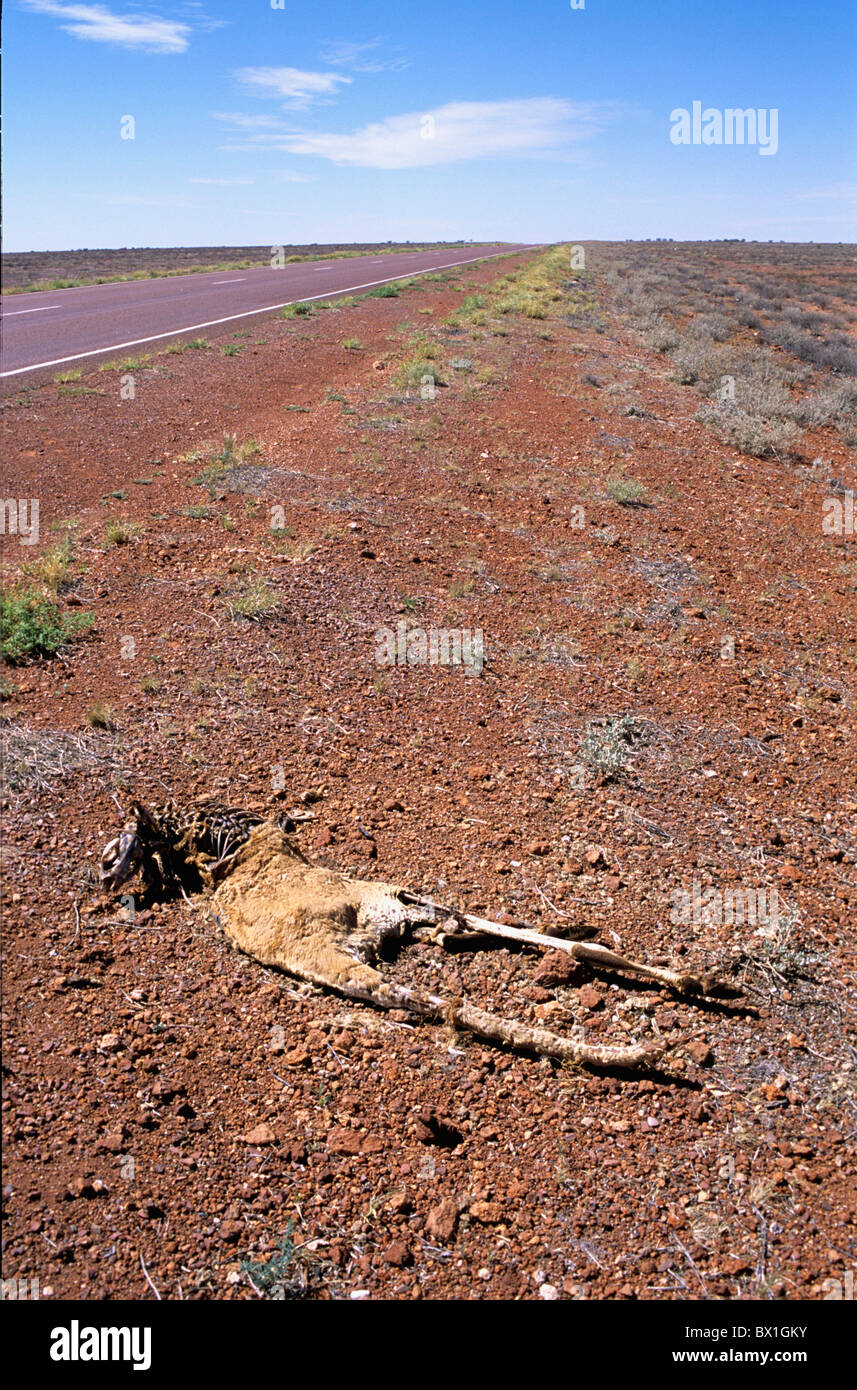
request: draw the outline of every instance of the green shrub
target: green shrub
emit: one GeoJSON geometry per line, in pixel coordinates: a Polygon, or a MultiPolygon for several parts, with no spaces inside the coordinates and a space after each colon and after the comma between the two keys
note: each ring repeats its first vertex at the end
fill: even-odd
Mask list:
{"type": "Polygon", "coordinates": [[[66,613],[38,587],[32,586],[24,589],[10,590],[0,595],[0,657],[11,664],[36,656],[52,656],[68,641],[91,626],[94,617],[87,613],[66,613]]]}
{"type": "Polygon", "coordinates": [[[635,506],[641,502],[645,494],[644,486],[632,478],[628,478],[621,474],[616,474],[606,483],[606,491],[611,500],[621,506],[635,506]]]}

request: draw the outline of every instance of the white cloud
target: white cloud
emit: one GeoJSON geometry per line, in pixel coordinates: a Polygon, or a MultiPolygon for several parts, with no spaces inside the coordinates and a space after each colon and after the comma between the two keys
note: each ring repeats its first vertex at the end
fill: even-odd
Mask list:
{"type": "Polygon", "coordinates": [[[348,134],[301,133],[278,137],[277,147],[296,154],[326,158],[338,164],[391,169],[437,165],[474,159],[521,157],[554,153],[569,157],[569,147],[597,134],[609,114],[607,106],[590,103],[576,104],[566,100],[547,97],[503,101],[453,102],[433,110],[390,117],[348,134]]]}
{"type": "Polygon", "coordinates": [[[363,73],[374,73],[384,71],[401,71],[409,66],[408,60],[403,57],[397,57],[387,61],[366,56],[379,48],[382,40],[376,39],[368,42],[330,41],[322,48],[320,55],[322,60],[338,67],[348,67],[363,73]]]}
{"type": "Polygon", "coordinates": [[[282,123],[276,116],[265,114],[252,115],[238,112],[212,112],[212,118],[222,121],[241,129],[272,128],[282,131],[282,123]]]}
{"type": "Polygon", "coordinates": [[[184,23],[143,14],[116,15],[104,5],[72,4],[60,3],[56,0],[24,0],[27,7],[33,11],[58,18],[64,31],[80,39],[109,43],[128,48],[137,48],[156,53],[182,53],[188,49],[191,27],[184,23]]]}
{"type": "Polygon", "coordinates": [[[218,186],[230,186],[247,185],[251,184],[255,181],[250,178],[244,178],[190,177],[187,182],[195,185],[218,186]]]}
{"type": "Polygon", "coordinates": [[[303,173],[289,170],[275,170],[270,172],[275,181],[285,183],[307,183],[316,181],[314,177],[303,173]]]}
{"type": "Polygon", "coordinates": [[[235,73],[236,79],[258,95],[283,98],[287,106],[293,109],[303,109],[315,102],[336,94],[340,86],[352,82],[351,78],[334,72],[324,73],[310,72],[288,67],[243,67],[235,73]]]}

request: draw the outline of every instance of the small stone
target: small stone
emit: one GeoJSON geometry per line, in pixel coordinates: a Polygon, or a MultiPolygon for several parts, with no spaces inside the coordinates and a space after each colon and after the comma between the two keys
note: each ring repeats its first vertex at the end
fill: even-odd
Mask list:
{"type": "Polygon", "coordinates": [[[360,1154],[363,1140],[357,1131],[336,1127],[330,1131],[327,1143],[327,1149],[329,1153],[352,1155],[360,1154]]]}
{"type": "Polygon", "coordinates": [[[590,1011],[594,1011],[603,1007],[604,1001],[602,994],[597,989],[588,985],[581,988],[579,992],[578,997],[581,1007],[590,1011]]]}
{"type": "Polygon", "coordinates": [[[527,992],[527,996],[531,1002],[538,1004],[545,1004],[553,999],[549,991],[540,986],[536,985],[531,987],[527,992]]]}
{"type": "Polygon", "coordinates": [[[244,1227],[243,1222],[236,1220],[227,1220],[221,1222],[218,1232],[219,1239],[225,1243],[230,1244],[235,1244],[241,1239],[244,1233],[244,1227]]]}
{"type": "Polygon", "coordinates": [[[397,1267],[403,1267],[412,1262],[412,1257],[410,1252],[403,1242],[399,1241],[395,1241],[383,1252],[383,1258],[387,1264],[397,1267]]]}
{"type": "Polygon", "coordinates": [[[270,1126],[263,1122],[258,1125],[242,1136],[245,1142],[254,1146],[263,1146],[273,1144],[276,1140],[276,1136],[270,1126]]]}
{"type": "Polygon", "coordinates": [[[81,1176],[77,1176],[70,1181],[65,1190],[66,1197],[73,1200],[80,1198],[91,1199],[96,1196],[95,1184],[89,1180],[81,1176]]]}
{"type": "Polygon", "coordinates": [[[482,1224],[500,1224],[504,1219],[501,1204],[495,1201],[483,1201],[474,1201],[469,1207],[469,1212],[472,1218],[482,1224]]]}
{"type": "Polygon", "coordinates": [[[714,1059],[714,1055],[710,1047],[703,1040],[694,1040],[688,1044],[685,1050],[690,1058],[698,1065],[702,1067],[710,1065],[714,1059]]]}
{"type": "Polygon", "coordinates": [[[542,1299],[546,1301],[555,1301],[559,1300],[560,1296],[558,1289],[553,1285],[549,1283],[542,1283],[539,1288],[539,1294],[542,1299]]]}
{"type": "Polygon", "coordinates": [[[123,1151],[125,1142],[122,1131],[116,1131],[118,1132],[105,1134],[100,1140],[97,1145],[98,1149],[115,1154],[119,1154],[123,1151]]]}
{"type": "Polygon", "coordinates": [[[426,1222],[426,1230],[429,1237],[443,1244],[451,1242],[454,1238],[458,1222],[458,1211],[455,1202],[447,1197],[430,1211],[426,1222]]]}
{"type": "Polygon", "coordinates": [[[99,1039],[98,1046],[101,1051],[111,1053],[119,1051],[122,1046],[121,1038],[115,1033],[107,1033],[99,1039]]]}
{"type": "Polygon", "coordinates": [[[532,977],[535,983],[547,988],[559,985],[577,984],[583,975],[583,967],[571,957],[559,951],[549,951],[544,956],[535,969],[532,977]]]}
{"type": "Polygon", "coordinates": [[[283,1059],[285,1067],[294,1068],[301,1067],[307,1065],[310,1061],[309,1053],[304,1048],[295,1048],[285,1054],[283,1059]]]}

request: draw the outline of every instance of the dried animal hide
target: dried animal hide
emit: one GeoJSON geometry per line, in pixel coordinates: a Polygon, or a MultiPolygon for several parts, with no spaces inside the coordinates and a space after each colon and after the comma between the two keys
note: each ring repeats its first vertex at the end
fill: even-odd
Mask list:
{"type": "Polygon", "coordinates": [[[614,968],[631,970],[687,993],[702,992],[711,982],[697,977],[636,964],[600,946],[551,938],[455,913],[417,897],[392,884],[358,881],[308,862],[275,824],[265,823],[255,828],[234,856],[208,905],[236,946],[263,964],[277,967],[310,982],[380,1007],[403,1009],[452,1024],[487,1039],[586,1066],[627,1068],[652,1065],[667,1049],[663,1043],[632,1045],[594,1045],[571,1039],[478,1009],[469,1003],[421,992],[393,983],[376,966],[382,941],[431,928],[434,935],[486,932],[541,947],[563,950],[578,959],[614,968]]]}

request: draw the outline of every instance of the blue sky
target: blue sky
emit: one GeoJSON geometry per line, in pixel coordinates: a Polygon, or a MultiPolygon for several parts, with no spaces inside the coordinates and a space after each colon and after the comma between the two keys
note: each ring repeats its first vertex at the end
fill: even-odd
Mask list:
{"type": "Polygon", "coordinates": [[[429,3],[299,0],[225,0],[77,3],[66,0],[6,0],[5,17],[5,251],[121,246],[266,245],[320,241],[498,239],[533,242],[657,237],[848,241],[857,233],[857,11],[838,0],[730,0],[700,5],[684,0],[585,0],[581,10],[566,0],[435,0],[429,3]],[[777,111],[775,144],[673,143],[671,113],[701,108],[777,111]],[[121,139],[122,117],[134,119],[134,139],[121,139]]]}

